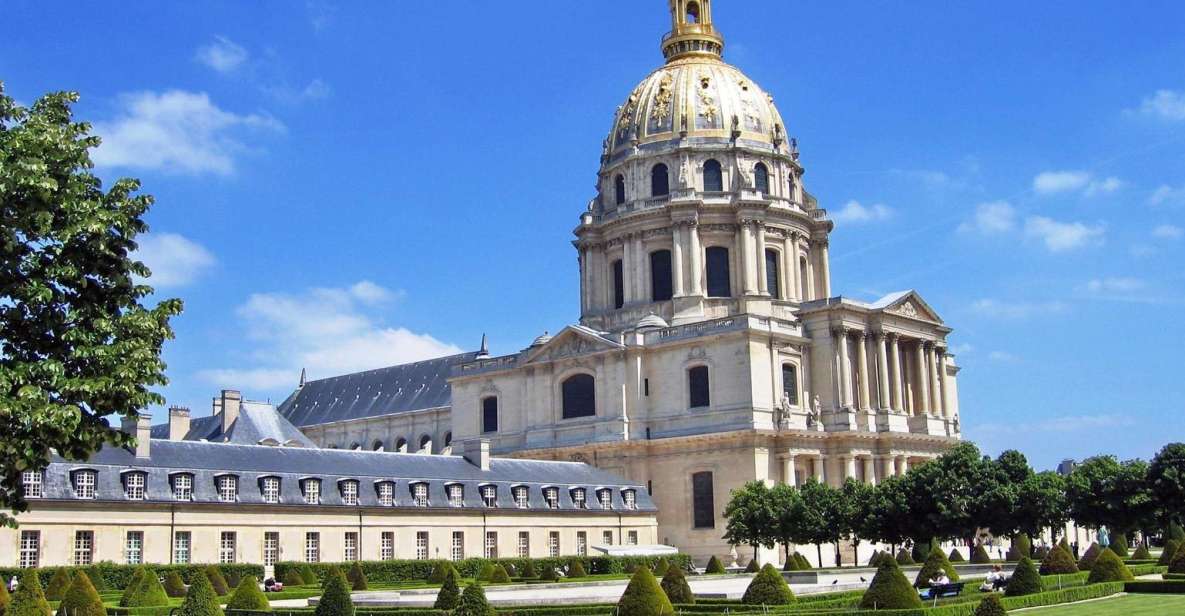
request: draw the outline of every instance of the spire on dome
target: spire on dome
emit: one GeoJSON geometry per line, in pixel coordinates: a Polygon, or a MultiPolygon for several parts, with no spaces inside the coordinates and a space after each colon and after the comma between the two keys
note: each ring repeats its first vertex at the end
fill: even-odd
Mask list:
{"type": "Polygon", "coordinates": [[[694,55],[707,56],[718,58],[722,56],[724,43],[722,37],[712,24],[711,0],[669,0],[672,17],[672,30],[662,40],[662,53],[669,63],[676,59],[694,55]]]}

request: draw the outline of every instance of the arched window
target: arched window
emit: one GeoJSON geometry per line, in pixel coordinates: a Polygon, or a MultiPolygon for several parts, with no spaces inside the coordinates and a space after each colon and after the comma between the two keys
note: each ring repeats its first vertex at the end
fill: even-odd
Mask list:
{"type": "Polygon", "coordinates": [[[616,205],[621,205],[625,203],[626,199],[626,192],[624,176],[619,174],[615,178],[614,182],[615,196],[615,201],[616,205]]]}
{"type": "Polygon", "coordinates": [[[381,439],[379,440],[375,440],[372,446],[372,451],[380,451],[378,452],[384,451],[384,445],[381,439]]]}
{"type": "Polygon", "coordinates": [[[444,438],[444,447],[449,447],[452,443],[452,432],[450,431],[445,433],[444,438]]]}
{"type": "Polygon", "coordinates": [[[689,369],[688,373],[689,408],[701,408],[710,406],[709,370],[707,366],[697,366],[689,369]]]}
{"type": "Polygon", "coordinates": [[[704,191],[723,191],[723,181],[721,164],[717,160],[711,159],[704,163],[703,169],[704,183],[704,191]]]}
{"type": "Polygon", "coordinates": [[[779,253],[775,250],[767,249],[765,252],[765,271],[767,288],[772,298],[781,299],[782,297],[780,286],[780,266],[779,253]]]}
{"type": "Polygon", "coordinates": [[[562,384],[562,419],[595,416],[595,379],[589,374],[576,374],[565,380],[562,384]]]}
{"type": "Polygon", "coordinates": [[[624,305],[624,273],[622,260],[615,260],[612,264],[613,286],[613,300],[615,309],[621,309],[624,305]]]}
{"type": "Polygon", "coordinates": [[[395,447],[395,451],[401,453],[407,453],[408,449],[408,443],[406,438],[401,437],[397,439],[395,447]]]}
{"type": "Polygon", "coordinates": [[[769,171],[765,164],[758,162],[754,168],[755,190],[760,193],[767,194],[770,192],[769,176],[769,171]]]}
{"type": "Polygon", "coordinates": [[[656,165],[652,168],[651,179],[651,197],[665,196],[669,194],[669,173],[666,165],[661,163],[656,165]]]}
{"type": "Polygon", "coordinates": [[[809,281],[809,264],[806,258],[804,257],[800,259],[799,266],[799,298],[804,301],[810,301],[811,297],[809,281]]]}
{"type": "Polygon", "coordinates": [[[700,13],[699,5],[697,1],[692,1],[687,4],[686,15],[686,24],[695,24],[699,23],[700,13]]]}
{"type": "Polygon", "coordinates": [[[432,440],[430,435],[425,434],[421,436],[419,443],[419,451],[426,451],[426,453],[431,453],[432,440]]]}
{"type": "Polygon", "coordinates": [[[489,433],[498,431],[498,398],[493,396],[482,399],[482,433],[489,433]]]}
{"type": "Polygon", "coordinates": [[[782,377],[783,395],[790,404],[796,406],[799,404],[797,366],[790,363],[784,363],[782,366],[782,377]]]}
{"type": "Polygon", "coordinates": [[[673,294],[672,287],[672,269],[671,250],[659,250],[651,253],[650,257],[652,292],[652,301],[666,301],[671,299],[673,294]]]}
{"type": "Polygon", "coordinates": [[[715,246],[706,249],[707,288],[709,297],[731,297],[731,286],[729,268],[729,253],[727,248],[715,246]]]}
{"type": "Polygon", "coordinates": [[[350,450],[354,451],[358,451],[362,450],[362,445],[358,442],[353,442],[350,446],[350,450]]]}

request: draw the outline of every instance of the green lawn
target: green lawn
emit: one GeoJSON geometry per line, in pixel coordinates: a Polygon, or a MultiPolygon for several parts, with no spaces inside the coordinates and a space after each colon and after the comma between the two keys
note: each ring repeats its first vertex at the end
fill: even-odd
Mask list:
{"type": "Polygon", "coordinates": [[[1031,613],[1038,616],[1161,616],[1173,614],[1185,614],[1185,596],[1179,595],[1147,594],[1139,594],[1075,604],[1028,610],[1022,613],[1031,613]]]}

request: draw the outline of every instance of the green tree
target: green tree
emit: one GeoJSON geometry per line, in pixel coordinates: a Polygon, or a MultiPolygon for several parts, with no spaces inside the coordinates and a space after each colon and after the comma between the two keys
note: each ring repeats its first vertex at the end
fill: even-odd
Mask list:
{"type": "Polygon", "coordinates": [[[568,573],[568,578],[582,578],[587,576],[587,573],[580,559],[575,559],[570,562],[568,573]]]}
{"type": "Polygon", "coordinates": [[[1030,475],[1017,485],[1017,499],[1013,509],[1014,530],[1032,536],[1039,536],[1044,528],[1061,528],[1068,519],[1065,484],[1065,479],[1055,471],[1046,471],[1030,475]]]}
{"type": "Polygon", "coordinates": [[[488,602],[483,589],[479,583],[476,582],[467,586],[460,599],[459,603],[452,616],[494,616],[495,612],[488,602]]]}
{"type": "Polygon", "coordinates": [[[460,598],[460,590],[458,582],[458,574],[451,568],[443,573],[444,577],[441,588],[438,592],[434,605],[434,609],[441,610],[451,610],[455,608],[459,602],[460,598]]]}
{"type": "Polygon", "coordinates": [[[1086,583],[1090,584],[1108,582],[1130,581],[1134,580],[1133,575],[1118,555],[1108,548],[1103,548],[1090,570],[1090,574],[1086,583]]]}
{"type": "Polygon", "coordinates": [[[7,584],[0,576],[0,616],[2,616],[11,602],[11,597],[7,588],[7,584]]]}
{"type": "MultiPolygon", "coordinates": [[[[63,599],[71,584],[73,576],[70,568],[66,567],[61,567],[57,569],[47,585],[45,593],[46,599],[50,601],[59,601],[63,599]]],[[[135,573],[132,578],[135,580],[135,573]]]]}
{"type": "Polygon", "coordinates": [[[838,561],[839,551],[838,543],[846,532],[846,523],[843,516],[842,498],[838,490],[811,478],[798,487],[799,497],[792,512],[795,522],[794,544],[815,544],[820,564],[822,562],[821,545],[825,543],[836,543],[836,555],[838,561]]]}
{"type": "Polygon", "coordinates": [[[993,594],[989,594],[978,604],[972,616],[1006,616],[1007,612],[1003,606],[998,595],[993,594]]]}
{"type": "Polygon", "coordinates": [[[733,491],[723,513],[727,521],[723,538],[733,545],[752,545],[755,558],[759,547],[773,548],[777,541],[774,533],[777,523],[777,517],[770,494],[770,489],[763,481],[751,481],[733,491]]]}
{"type": "Polygon", "coordinates": [[[1059,543],[1053,547],[1041,562],[1039,573],[1042,575],[1057,575],[1077,573],[1079,570],[1070,553],[1063,545],[1059,543]]]}
{"type": "Polygon", "coordinates": [[[102,600],[85,572],[78,571],[74,576],[69,589],[61,601],[56,612],[57,616],[106,616],[107,612],[102,600]]]}
{"type": "Polygon", "coordinates": [[[681,568],[676,566],[670,566],[663,577],[661,583],[661,588],[673,604],[695,604],[695,598],[688,584],[681,568]]]}
{"type": "Polygon", "coordinates": [[[321,582],[315,571],[309,563],[301,563],[299,572],[304,585],[317,585],[321,582]]]}
{"type": "Polygon", "coordinates": [[[881,563],[868,588],[862,597],[859,607],[863,609],[883,610],[921,608],[922,603],[917,593],[901,571],[895,560],[886,558],[881,563]]]}
{"type": "MultiPolygon", "coordinates": [[[[137,237],[148,229],[143,216],[152,203],[151,196],[138,194],[139,181],[119,179],[104,192],[101,181],[93,174],[89,151],[100,143],[87,123],[73,121],[71,107],[79,99],[76,93],[63,92],[45,95],[28,108],[17,106],[0,85],[0,341],[0,399],[5,410],[0,417],[0,511],[22,512],[28,509],[19,480],[23,470],[44,471],[53,450],[66,459],[85,459],[105,444],[128,445],[134,438],[112,427],[109,416],[137,417],[140,410],[165,401],[148,388],[167,384],[160,348],[173,334],[168,321],[182,309],[180,300],[166,300],[150,308],[141,303],[153,290],[136,279],[150,277],[149,269],[133,257],[137,237]]],[[[0,523],[14,525],[12,516],[0,512],[0,523]]]]}
{"type": "Polygon", "coordinates": [[[5,612],[5,616],[50,616],[51,609],[42,589],[37,569],[26,569],[21,574],[18,587],[12,598],[11,602],[5,612]]]}
{"type": "Polygon", "coordinates": [[[1151,492],[1161,510],[1174,522],[1178,524],[1185,522],[1185,443],[1171,443],[1162,448],[1153,459],[1148,469],[1148,481],[1151,492]]]}
{"type": "Polygon", "coordinates": [[[719,558],[712,554],[707,564],[705,570],[705,574],[721,574],[726,573],[726,570],[719,558]]]}
{"type": "Polygon", "coordinates": [[[271,611],[270,603],[264,593],[260,590],[257,578],[251,575],[243,576],[226,605],[227,609],[236,610],[259,611],[271,611]]]}
{"type": "Polygon", "coordinates": [[[207,576],[200,573],[191,576],[191,582],[183,602],[176,616],[223,616],[223,612],[219,604],[218,598],[207,576]]]}
{"type": "Polygon", "coordinates": [[[750,582],[741,600],[744,605],[788,605],[795,602],[796,598],[780,572],[770,564],[766,564],[750,582]]]}
{"type": "Polygon", "coordinates": [[[767,498],[771,501],[769,505],[775,518],[771,533],[775,543],[782,544],[784,552],[789,560],[790,546],[795,540],[799,522],[794,517],[799,508],[800,495],[794,487],[787,484],[778,484],[768,490],[767,498]]]}
{"type": "Polygon", "coordinates": [[[353,616],[354,608],[349,590],[349,584],[345,576],[339,569],[328,573],[325,586],[317,606],[313,612],[314,616],[353,616]]]}
{"type": "MultiPolygon", "coordinates": [[[[179,573],[175,570],[170,570],[166,576],[164,584],[164,588],[168,596],[174,598],[180,598],[185,596],[186,592],[186,586],[179,573]]],[[[298,583],[294,585],[300,585],[298,583]]]]}
{"type": "Polygon", "coordinates": [[[1042,591],[1042,582],[1039,572],[1031,559],[1026,556],[1021,558],[1008,581],[1005,591],[1005,596],[1019,596],[1037,593],[1042,591]]]}
{"type": "Polygon", "coordinates": [[[910,525],[911,511],[904,478],[899,476],[892,476],[886,478],[877,485],[872,495],[873,503],[864,530],[866,538],[888,544],[892,547],[888,552],[891,556],[897,546],[905,542],[910,525]]]}
{"type": "Polygon", "coordinates": [[[875,509],[879,504],[875,488],[872,484],[849,478],[842,485],[839,494],[839,508],[842,513],[844,533],[851,543],[853,548],[853,564],[859,564],[856,560],[859,551],[859,547],[863,540],[874,539],[879,529],[874,517],[875,509]]]}
{"type": "Polygon", "coordinates": [[[1148,484],[1148,464],[1138,459],[1121,463],[1113,456],[1097,456],[1084,460],[1066,479],[1066,494],[1069,514],[1078,524],[1093,527],[1107,526],[1113,532],[1128,532],[1150,526],[1156,510],[1156,505],[1148,484]]]}
{"type": "Polygon", "coordinates": [[[352,564],[346,578],[350,583],[352,590],[357,591],[368,590],[368,581],[360,562],[356,561],[352,564]]]}
{"type": "Polygon", "coordinates": [[[153,607],[169,605],[169,597],[155,573],[144,567],[140,567],[141,573],[137,576],[138,580],[128,588],[121,598],[120,607],[153,607]]]}
{"type": "Polygon", "coordinates": [[[905,477],[904,490],[909,503],[910,517],[903,521],[909,531],[907,535],[914,538],[951,537],[972,538],[984,523],[992,524],[999,517],[992,509],[1002,497],[999,486],[1004,473],[988,458],[984,458],[973,443],[963,442],[953,447],[935,459],[912,467],[905,477]]]}
{"type": "Polygon", "coordinates": [[[944,573],[950,581],[955,582],[959,580],[959,575],[939,546],[933,546],[922,567],[916,576],[914,586],[917,588],[930,588],[930,580],[940,573],[944,573]]]}
{"type": "Polygon", "coordinates": [[[218,596],[224,596],[229,594],[230,590],[229,586],[218,567],[214,565],[208,565],[205,570],[206,576],[210,582],[213,590],[218,596]]]}
{"type": "Polygon", "coordinates": [[[674,614],[674,609],[669,599],[648,567],[638,566],[632,576],[630,581],[617,604],[617,616],[669,616],[674,614]]]}

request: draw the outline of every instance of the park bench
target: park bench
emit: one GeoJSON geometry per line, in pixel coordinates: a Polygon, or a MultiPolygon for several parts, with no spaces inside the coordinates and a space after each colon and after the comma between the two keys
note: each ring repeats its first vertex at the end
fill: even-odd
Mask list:
{"type": "Polygon", "coordinates": [[[954,582],[952,583],[932,586],[919,592],[922,598],[927,599],[934,599],[959,596],[964,591],[965,582],[954,582]]]}

